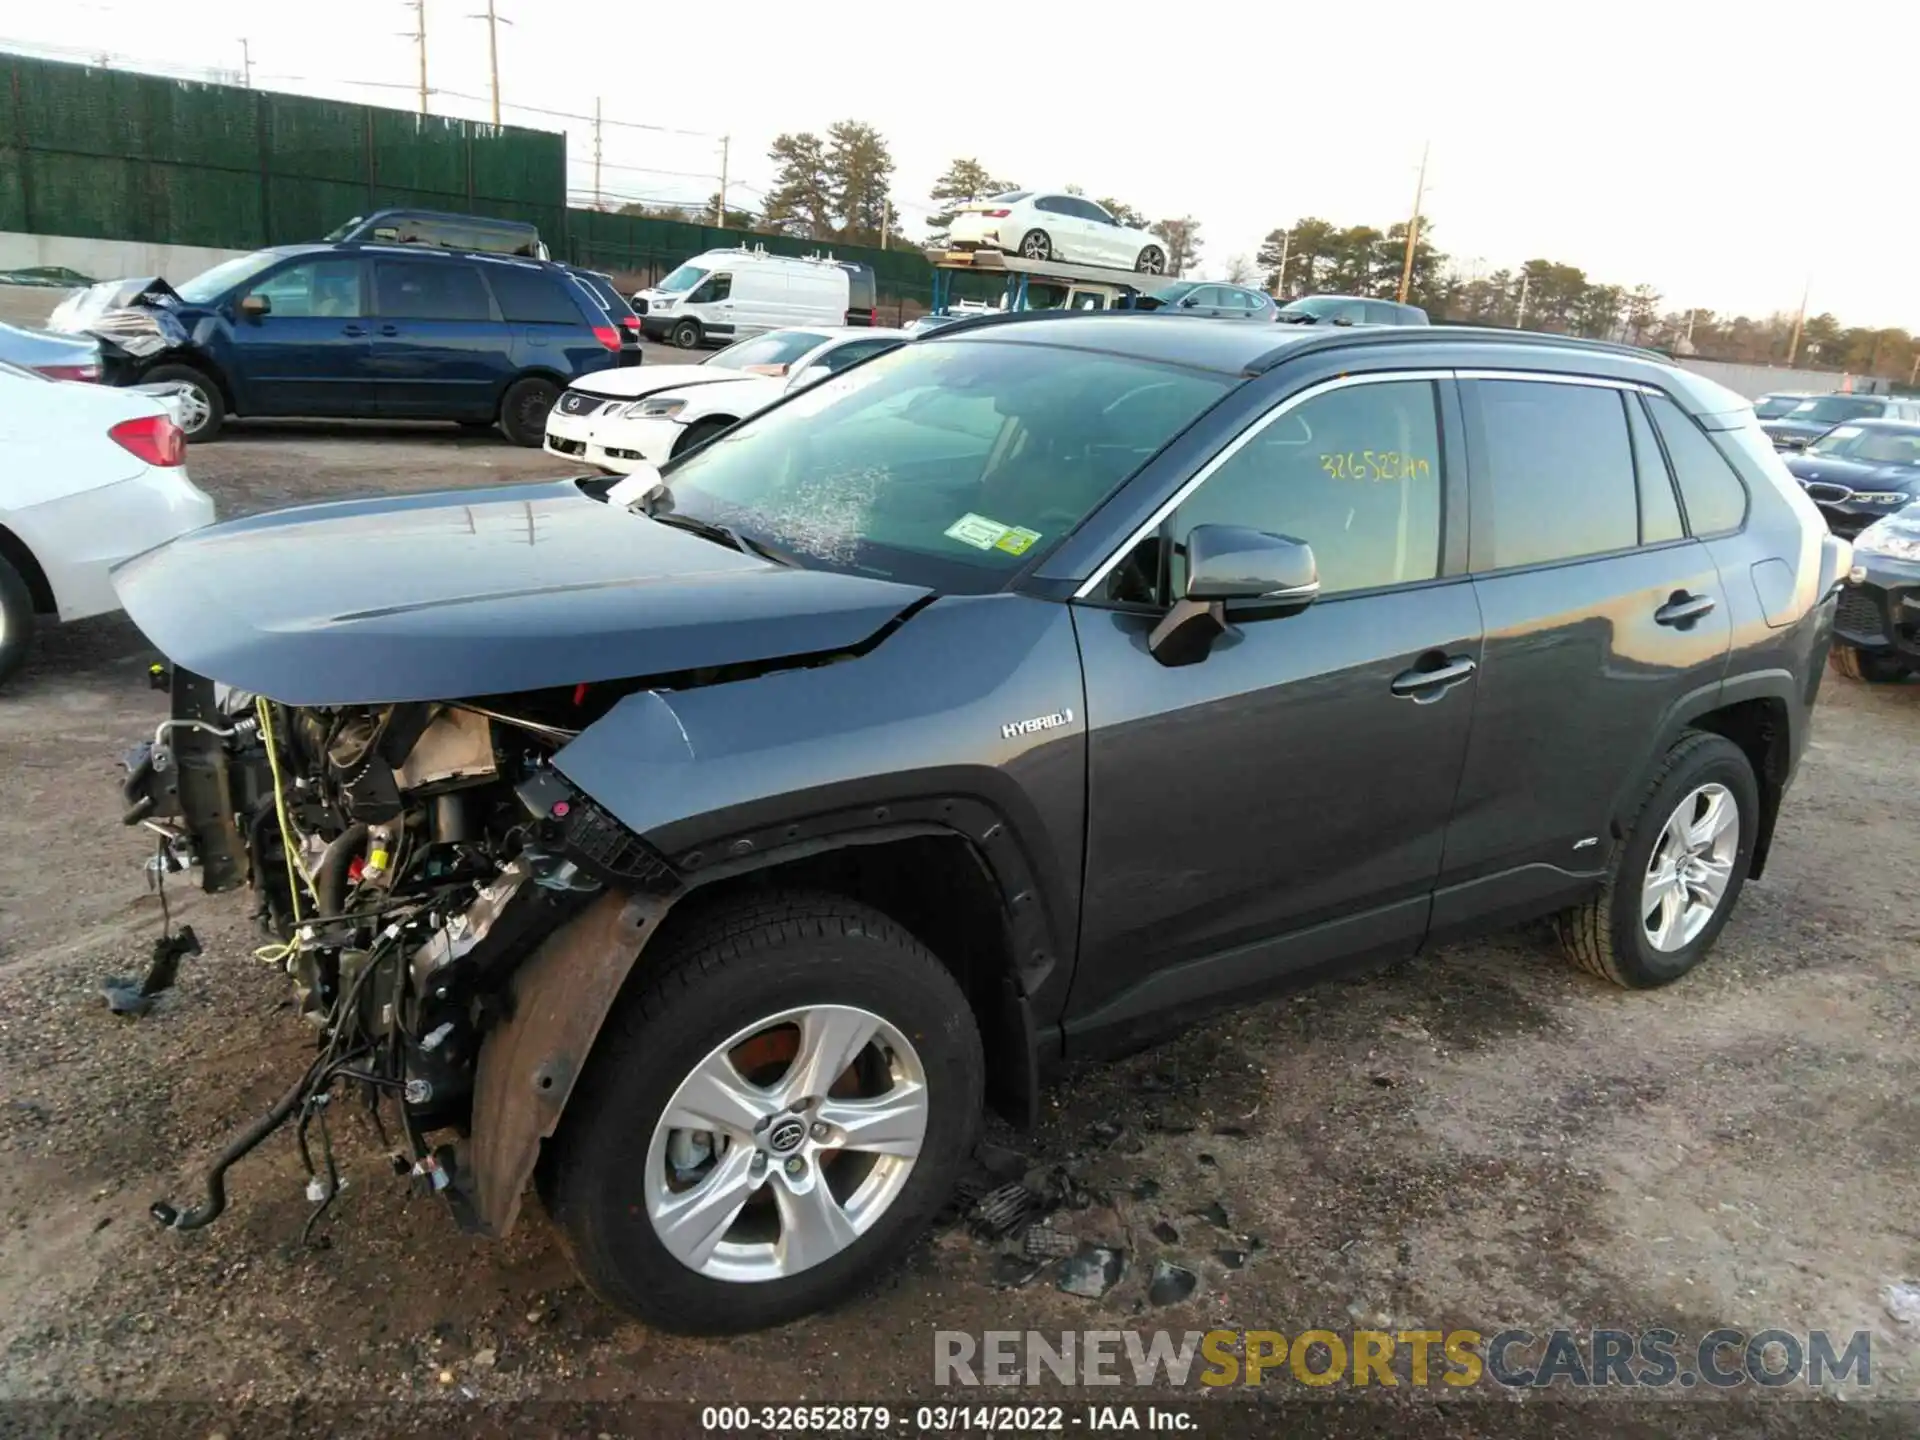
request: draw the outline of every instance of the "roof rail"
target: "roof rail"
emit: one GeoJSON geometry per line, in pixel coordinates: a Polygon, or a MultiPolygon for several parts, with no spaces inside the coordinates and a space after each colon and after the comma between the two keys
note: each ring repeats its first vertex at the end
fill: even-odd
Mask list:
{"type": "Polygon", "coordinates": [[[970,330],[991,326],[1016,322],[1038,322],[1052,319],[1071,318],[1089,318],[1101,315],[1147,315],[1155,312],[1124,309],[1090,310],[1075,310],[1060,308],[1033,310],[997,311],[972,314],[939,327],[936,333],[943,337],[970,330]]]}
{"type": "Polygon", "coordinates": [[[1314,327],[1304,340],[1279,346],[1254,359],[1247,368],[1250,373],[1260,373],[1299,355],[1347,347],[1480,340],[1547,349],[1567,349],[1616,355],[1670,364],[1666,357],[1648,349],[1580,337],[1494,327],[1442,325],[1429,326],[1314,327]]]}

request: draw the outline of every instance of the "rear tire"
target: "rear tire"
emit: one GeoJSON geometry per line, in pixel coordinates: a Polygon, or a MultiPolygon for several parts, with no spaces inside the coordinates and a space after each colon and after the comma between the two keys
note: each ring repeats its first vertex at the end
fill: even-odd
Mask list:
{"type": "Polygon", "coordinates": [[[1026,233],[1020,244],[1020,253],[1023,258],[1039,262],[1046,262],[1054,258],[1050,238],[1044,230],[1035,229],[1026,233]]]}
{"type": "Polygon", "coordinates": [[[1734,908],[1750,866],[1760,817],[1759,786],[1744,751],[1723,736],[1691,730],[1668,751],[1648,785],[1628,835],[1616,848],[1602,888],[1595,896],[1555,917],[1559,938],[1570,960],[1595,975],[1627,988],[1651,988],[1668,984],[1690,971],[1713,944],[1734,908]],[[1680,896],[1682,915],[1693,915],[1687,903],[1699,884],[1712,883],[1710,865],[1685,866],[1689,879],[1655,890],[1658,875],[1679,867],[1667,863],[1678,831],[1705,825],[1696,819],[1717,797],[1735,810],[1721,834],[1726,834],[1725,876],[1708,916],[1669,937],[1664,949],[1649,931],[1649,917],[1661,915],[1653,896],[1668,889],[1680,896]]]}
{"type": "Polygon", "coordinates": [[[30,589],[22,576],[4,556],[0,556],[0,681],[4,681],[23,665],[31,648],[36,622],[35,609],[30,589]]]}
{"type": "Polygon", "coordinates": [[[669,342],[677,348],[688,349],[698,348],[703,338],[703,329],[697,321],[690,319],[682,319],[674,324],[669,333],[669,342]]]}
{"type": "Polygon", "coordinates": [[[927,949],[882,914],[835,895],[776,892],[708,912],[641,962],[594,1049],[542,1172],[542,1190],[581,1276],[605,1301],[662,1329],[691,1334],[737,1333],[783,1323],[840,1301],[901,1258],[948,1199],[980,1123],[984,1069],[980,1038],[968,1002],[950,973],[927,949]],[[909,1110],[925,1127],[916,1134],[874,1135],[874,1123],[909,1110]],[[670,1109],[730,1122],[695,1131],[666,1126],[670,1109]],[[893,1103],[862,1115],[849,1086],[893,1103]],[[875,1143],[864,1152],[842,1125],[865,1126],[875,1143]],[[690,1211],[707,1215],[696,1232],[690,1211]]]}
{"type": "Polygon", "coordinates": [[[1835,672],[1849,679],[1874,684],[1899,683],[1910,673],[1909,667],[1897,656],[1868,651],[1837,641],[1830,650],[1829,663],[1835,672]]]}
{"type": "Polygon", "coordinates": [[[707,443],[730,428],[736,422],[730,418],[710,417],[688,426],[673,447],[672,457],[676,458],[707,443]]]}
{"type": "Polygon", "coordinates": [[[224,426],[226,415],[225,403],[219,385],[203,371],[193,366],[181,364],[161,364],[140,375],[139,384],[180,383],[191,387],[194,393],[187,424],[182,424],[182,432],[189,444],[204,443],[216,439],[224,426]]]}
{"type": "Polygon", "coordinates": [[[500,413],[500,425],[508,439],[519,446],[537,448],[543,445],[548,414],[560,396],[560,388],[551,381],[537,376],[523,377],[509,386],[502,399],[500,413]]]}
{"type": "Polygon", "coordinates": [[[1164,274],[1166,269],[1166,253],[1157,246],[1146,246],[1140,253],[1136,261],[1135,269],[1136,273],[1164,274]]]}

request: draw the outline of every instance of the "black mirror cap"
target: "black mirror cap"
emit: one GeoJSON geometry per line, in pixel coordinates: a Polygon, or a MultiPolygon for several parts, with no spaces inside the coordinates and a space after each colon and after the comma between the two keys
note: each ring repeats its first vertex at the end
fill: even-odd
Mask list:
{"type": "Polygon", "coordinates": [[[1190,531],[1186,539],[1187,563],[1186,599],[1202,602],[1259,601],[1278,606],[1304,606],[1319,594],[1317,564],[1310,545],[1301,540],[1244,527],[1202,524],[1190,531]]]}

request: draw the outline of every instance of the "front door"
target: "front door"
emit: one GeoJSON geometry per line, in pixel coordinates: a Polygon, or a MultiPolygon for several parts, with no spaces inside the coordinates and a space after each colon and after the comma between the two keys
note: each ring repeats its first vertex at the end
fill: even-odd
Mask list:
{"type": "MultiPolygon", "coordinates": [[[[1722,680],[1731,639],[1730,606],[1708,547],[1687,535],[1668,469],[1641,393],[1616,383],[1519,377],[1460,381],[1473,476],[1471,566],[1487,633],[1474,724],[1433,921],[1436,934],[1485,924],[1491,916],[1532,914],[1584,891],[1606,865],[1617,838],[1611,822],[1647,783],[1667,717],[1689,697],[1714,693],[1722,680]]],[[[1675,409],[1703,446],[1710,442],[1675,409]]]]}
{"type": "Polygon", "coordinates": [[[270,273],[245,293],[266,300],[268,311],[255,317],[236,309],[230,330],[232,349],[230,369],[241,413],[256,416],[352,417],[370,414],[371,391],[369,326],[363,281],[365,266],[359,256],[347,255],[299,260],[270,273]]]}
{"type": "Polygon", "coordinates": [[[498,318],[490,291],[474,263],[452,259],[379,259],[374,262],[376,313],[372,343],[372,368],[377,380],[376,413],[386,416],[446,419],[491,419],[502,391],[517,372],[512,351],[513,331],[498,318]]]}
{"type": "Polygon", "coordinates": [[[1421,943],[1469,734],[1482,627],[1471,581],[1442,555],[1451,473],[1442,408],[1448,388],[1433,376],[1375,375],[1331,382],[1268,412],[1105,584],[1099,599],[1075,603],[1089,733],[1089,830],[1082,944],[1067,1021],[1069,1041],[1095,1047],[1327,962],[1410,953],[1421,943]],[[1182,592],[1182,538],[1198,524],[1240,525],[1308,541],[1318,558],[1322,595],[1298,615],[1240,620],[1199,663],[1169,669],[1148,653],[1147,639],[1168,596],[1182,592]]]}

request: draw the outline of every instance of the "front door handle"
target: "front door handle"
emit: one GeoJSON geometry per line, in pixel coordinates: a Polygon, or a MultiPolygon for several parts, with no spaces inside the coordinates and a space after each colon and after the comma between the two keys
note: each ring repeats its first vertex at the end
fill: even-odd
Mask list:
{"type": "Polygon", "coordinates": [[[343,327],[342,334],[346,336],[355,338],[364,337],[367,333],[364,327],[357,324],[350,324],[343,327]]]}
{"type": "Polygon", "coordinates": [[[400,333],[398,326],[391,324],[383,324],[380,328],[380,335],[388,337],[396,336],[400,333]]]}
{"type": "Polygon", "coordinates": [[[1448,657],[1431,651],[1412,668],[1395,677],[1389,686],[1394,695],[1422,702],[1437,699],[1448,689],[1469,679],[1477,669],[1475,662],[1469,657],[1448,657]]]}
{"type": "Polygon", "coordinates": [[[1684,629],[1713,610],[1716,602],[1711,596],[1693,596],[1684,591],[1675,591],[1666,604],[1655,612],[1656,623],[1665,626],[1684,629]]]}

